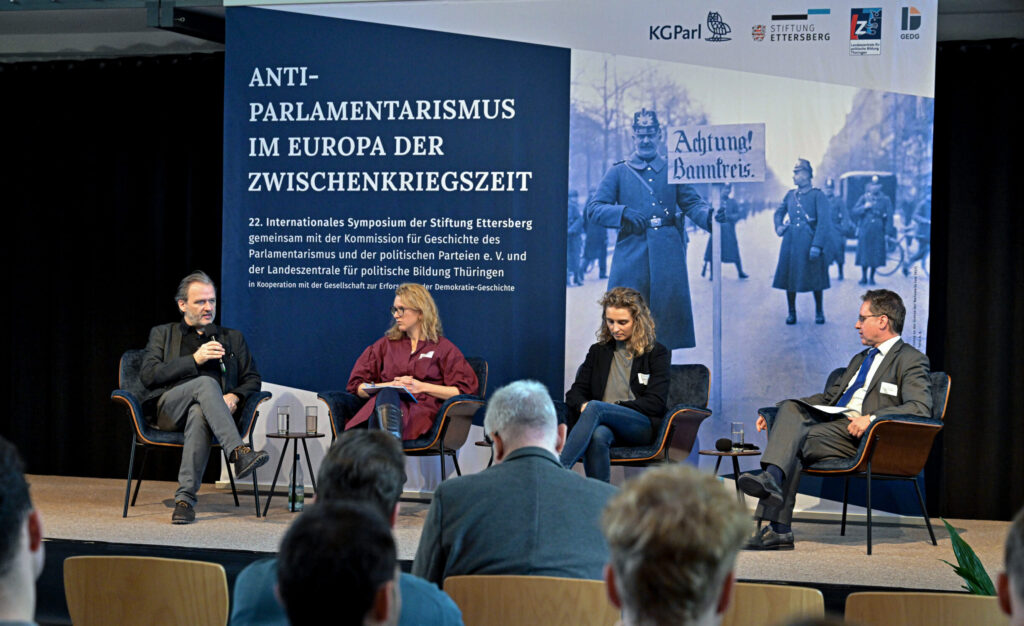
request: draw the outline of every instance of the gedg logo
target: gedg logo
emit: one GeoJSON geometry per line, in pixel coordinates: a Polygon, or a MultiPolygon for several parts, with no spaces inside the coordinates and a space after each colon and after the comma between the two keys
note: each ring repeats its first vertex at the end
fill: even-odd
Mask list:
{"type": "Polygon", "coordinates": [[[900,38],[905,40],[910,39],[920,39],[920,34],[907,31],[915,31],[920,28],[922,21],[922,14],[916,7],[910,6],[908,7],[902,7],[901,22],[901,31],[900,38]]]}

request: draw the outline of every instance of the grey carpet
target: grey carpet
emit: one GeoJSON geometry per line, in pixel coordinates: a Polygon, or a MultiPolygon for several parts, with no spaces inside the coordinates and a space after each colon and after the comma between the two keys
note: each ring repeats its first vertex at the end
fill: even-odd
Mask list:
{"type": "MultiPolygon", "coordinates": [[[[44,476],[29,476],[35,505],[42,513],[46,538],[273,552],[295,514],[287,511],[283,492],[274,497],[267,518],[256,518],[251,491],[239,493],[241,507],[235,508],[230,491],[204,485],[198,499],[196,524],[176,527],[170,523],[175,483],[144,480],[136,506],[130,507],[127,519],[121,518],[125,485],[123,480],[44,476]]],[[[933,522],[939,546],[931,546],[925,526],[874,525],[874,555],[865,555],[865,528],[861,523],[849,526],[845,537],[840,536],[838,523],[798,522],[794,525],[797,541],[795,550],[783,552],[741,552],[738,561],[738,578],[745,580],[804,582],[945,590],[960,590],[960,580],[941,559],[955,562],[948,535],[937,518],[933,522]]],[[[969,520],[949,520],[978,554],[993,580],[1002,567],[1003,544],[1009,522],[969,520]]],[[[425,504],[403,503],[395,534],[401,560],[413,559],[427,508],[425,504]]]]}

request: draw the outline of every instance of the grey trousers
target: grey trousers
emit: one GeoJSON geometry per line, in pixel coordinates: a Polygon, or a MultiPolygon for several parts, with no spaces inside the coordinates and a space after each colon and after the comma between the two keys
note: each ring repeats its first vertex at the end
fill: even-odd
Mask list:
{"type": "Polygon", "coordinates": [[[759,502],[754,517],[786,524],[791,524],[801,468],[827,458],[848,458],[856,454],[861,440],[849,434],[847,430],[849,420],[843,415],[837,417],[788,399],[782,403],[772,426],[761,462],[762,467],[769,464],[778,466],[786,476],[782,484],[783,502],[780,507],[767,507],[759,502]]]}
{"type": "Polygon", "coordinates": [[[219,441],[223,449],[229,453],[243,444],[231,413],[223,398],[223,393],[217,381],[209,376],[200,376],[176,386],[160,395],[157,406],[157,427],[166,431],[184,431],[184,445],[178,477],[179,485],[175,495],[175,501],[185,501],[194,506],[214,437],[219,441]]]}

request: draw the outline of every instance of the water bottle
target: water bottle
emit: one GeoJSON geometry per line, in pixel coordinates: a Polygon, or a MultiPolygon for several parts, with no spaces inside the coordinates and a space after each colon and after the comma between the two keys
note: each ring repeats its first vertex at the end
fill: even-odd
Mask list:
{"type": "Polygon", "coordinates": [[[304,504],[304,478],[302,468],[301,456],[299,453],[295,468],[294,475],[290,477],[289,483],[288,504],[288,510],[291,512],[299,512],[303,510],[304,504]]]}

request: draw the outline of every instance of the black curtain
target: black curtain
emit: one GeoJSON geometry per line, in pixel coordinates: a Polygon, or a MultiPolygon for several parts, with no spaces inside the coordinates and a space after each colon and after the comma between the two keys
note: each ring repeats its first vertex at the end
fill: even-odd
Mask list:
{"type": "Polygon", "coordinates": [[[951,373],[952,385],[945,426],[928,472],[931,509],[953,518],[1009,519],[1024,503],[1024,367],[1015,355],[1024,353],[1024,257],[1019,246],[1024,227],[1021,207],[1014,199],[1014,181],[1022,170],[1021,141],[1024,137],[1020,108],[1011,87],[1024,63],[1024,40],[1002,40],[978,42],[944,42],[938,46],[936,88],[933,186],[933,254],[928,352],[934,368],[951,373]]]}
{"type": "MultiPolygon", "coordinates": [[[[172,298],[180,277],[201,267],[217,280],[220,274],[223,86],[224,54],[213,54],[36,63],[0,64],[0,117],[3,121],[2,198],[9,297],[3,336],[7,390],[0,422],[0,432],[20,448],[31,473],[107,477],[126,475],[130,437],[127,416],[108,399],[116,385],[119,358],[124,349],[144,347],[150,326],[181,317],[172,298]]],[[[175,479],[180,453],[151,454],[146,474],[150,478],[175,479]]],[[[208,479],[218,474],[216,459],[207,470],[208,479]]]]}
{"type": "MultiPolygon", "coordinates": [[[[143,346],[149,327],[178,317],[171,295],[179,278],[197,267],[219,279],[221,221],[223,54],[92,61],[0,64],[0,119],[4,119],[2,170],[6,265],[9,277],[6,333],[2,332],[7,383],[0,432],[20,447],[32,473],[108,477],[125,475],[130,433],[126,417],[108,401],[115,386],[118,358],[125,349],[143,346]]],[[[1017,388],[1022,368],[1013,357],[1023,349],[1024,258],[1017,245],[1024,223],[1012,200],[1011,182],[1020,169],[1021,120],[1009,87],[1023,61],[1021,40],[942,43],[938,49],[933,186],[933,245],[928,353],[935,368],[951,373],[953,381],[945,428],[932,453],[927,481],[930,511],[949,517],[1007,519],[1024,504],[1024,405],[1017,388]]],[[[173,479],[178,463],[177,454],[166,454],[150,476],[173,479]]],[[[212,462],[207,480],[219,470],[212,462]]]]}

